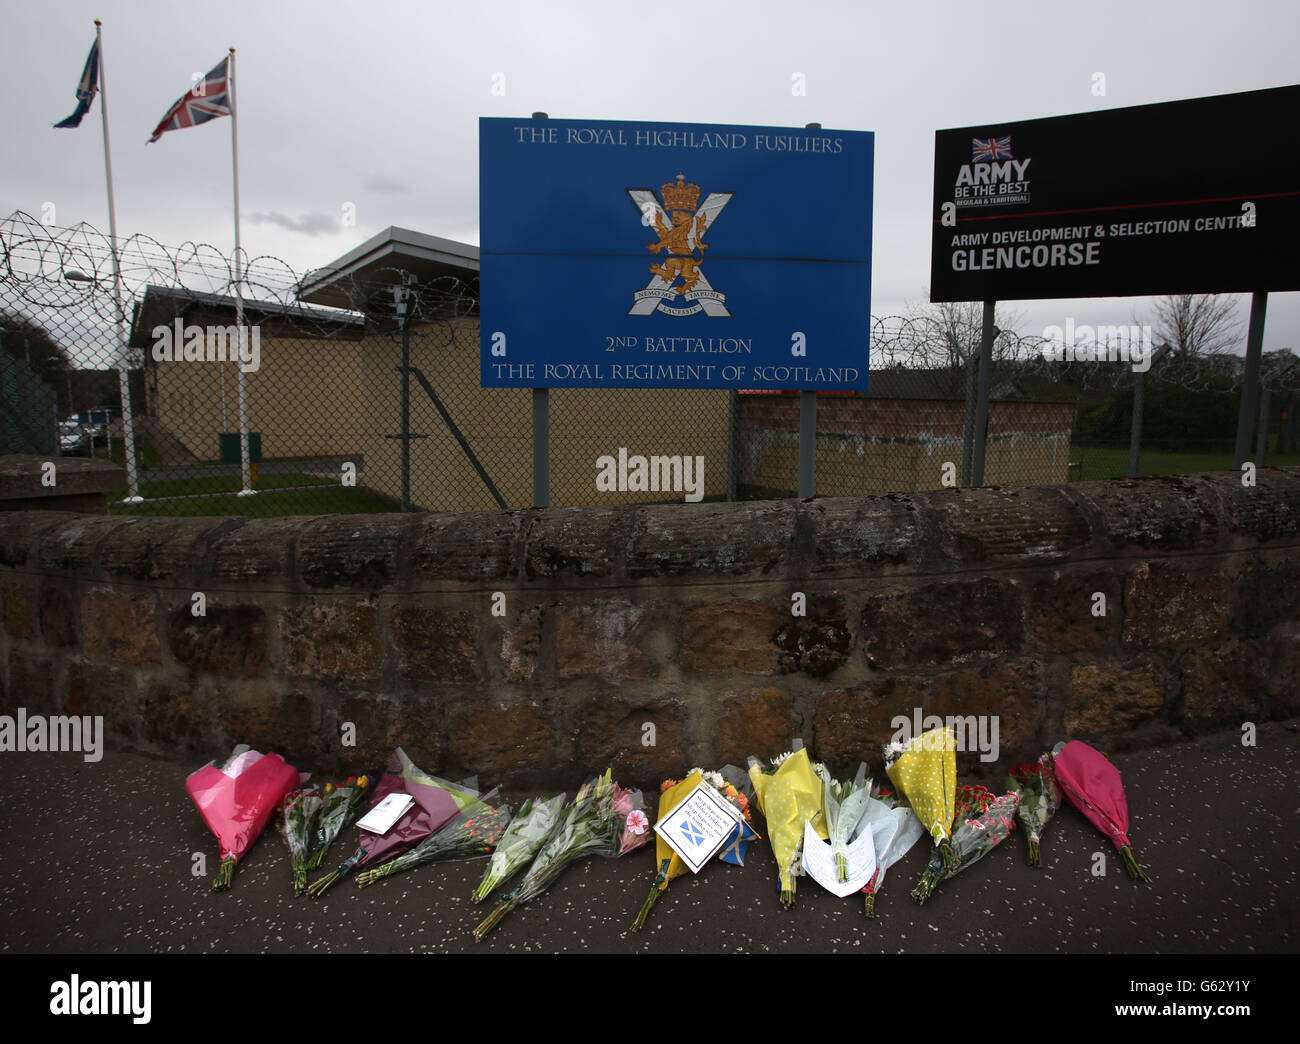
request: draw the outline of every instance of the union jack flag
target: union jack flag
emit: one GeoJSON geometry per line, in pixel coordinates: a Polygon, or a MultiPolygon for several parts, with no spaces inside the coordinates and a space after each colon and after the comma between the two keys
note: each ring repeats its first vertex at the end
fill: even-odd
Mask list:
{"type": "Polygon", "coordinates": [[[1011,140],[1010,136],[984,139],[972,138],[972,162],[1007,160],[1012,158],[1011,140]]]}
{"type": "Polygon", "coordinates": [[[155,129],[148,143],[156,142],[166,132],[198,125],[219,117],[232,115],[228,75],[229,55],[173,104],[155,129]]]}

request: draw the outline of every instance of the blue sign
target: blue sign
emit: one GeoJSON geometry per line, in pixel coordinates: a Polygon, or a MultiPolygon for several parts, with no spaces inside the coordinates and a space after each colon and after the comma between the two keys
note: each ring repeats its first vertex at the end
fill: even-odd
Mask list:
{"type": "Polygon", "coordinates": [[[480,119],[480,205],[481,375],[483,387],[602,387],[865,390],[868,378],[874,135],[870,132],[719,125],[487,118],[480,119]]]}

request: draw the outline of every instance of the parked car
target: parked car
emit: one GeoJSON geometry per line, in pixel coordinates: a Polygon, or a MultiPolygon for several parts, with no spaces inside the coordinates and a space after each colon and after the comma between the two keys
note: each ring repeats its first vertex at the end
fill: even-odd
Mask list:
{"type": "Polygon", "coordinates": [[[89,446],[89,437],[81,424],[74,420],[60,422],[58,427],[59,447],[61,455],[77,455],[85,452],[89,446]]]}

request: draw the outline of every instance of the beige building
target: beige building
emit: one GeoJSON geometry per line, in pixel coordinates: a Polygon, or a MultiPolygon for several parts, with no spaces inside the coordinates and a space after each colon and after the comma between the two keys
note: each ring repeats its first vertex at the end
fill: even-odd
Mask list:
{"type": "MultiPolygon", "coordinates": [[[[245,377],[250,431],[260,433],[263,457],[354,458],[359,466],[357,484],[400,502],[403,488],[401,388],[402,329],[396,314],[394,288],[411,278],[409,309],[409,494],[412,507],[436,510],[514,508],[532,505],[532,393],[526,389],[483,389],[480,385],[477,247],[391,227],[329,265],[306,276],[299,289],[300,306],[244,302],[245,322],[259,328],[259,365],[245,377]]],[[[603,492],[597,489],[597,459],[625,448],[629,454],[703,457],[705,497],[726,497],[729,393],[721,390],[557,389],[550,391],[550,504],[562,506],[683,499],[673,492],[603,492]]],[[[235,323],[233,298],[151,287],[140,303],[132,330],[132,346],[144,349],[148,414],[201,460],[218,460],[220,432],[237,432],[239,367],[235,362],[154,360],[152,330],[173,323],[225,326],[235,323]]]]}

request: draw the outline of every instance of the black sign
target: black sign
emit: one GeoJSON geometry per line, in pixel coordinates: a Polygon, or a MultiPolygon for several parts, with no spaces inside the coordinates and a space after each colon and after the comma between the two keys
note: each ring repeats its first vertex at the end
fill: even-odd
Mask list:
{"type": "Polygon", "coordinates": [[[1269,90],[936,132],[931,297],[934,302],[1300,290],[1300,85],[1269,90]]]}

